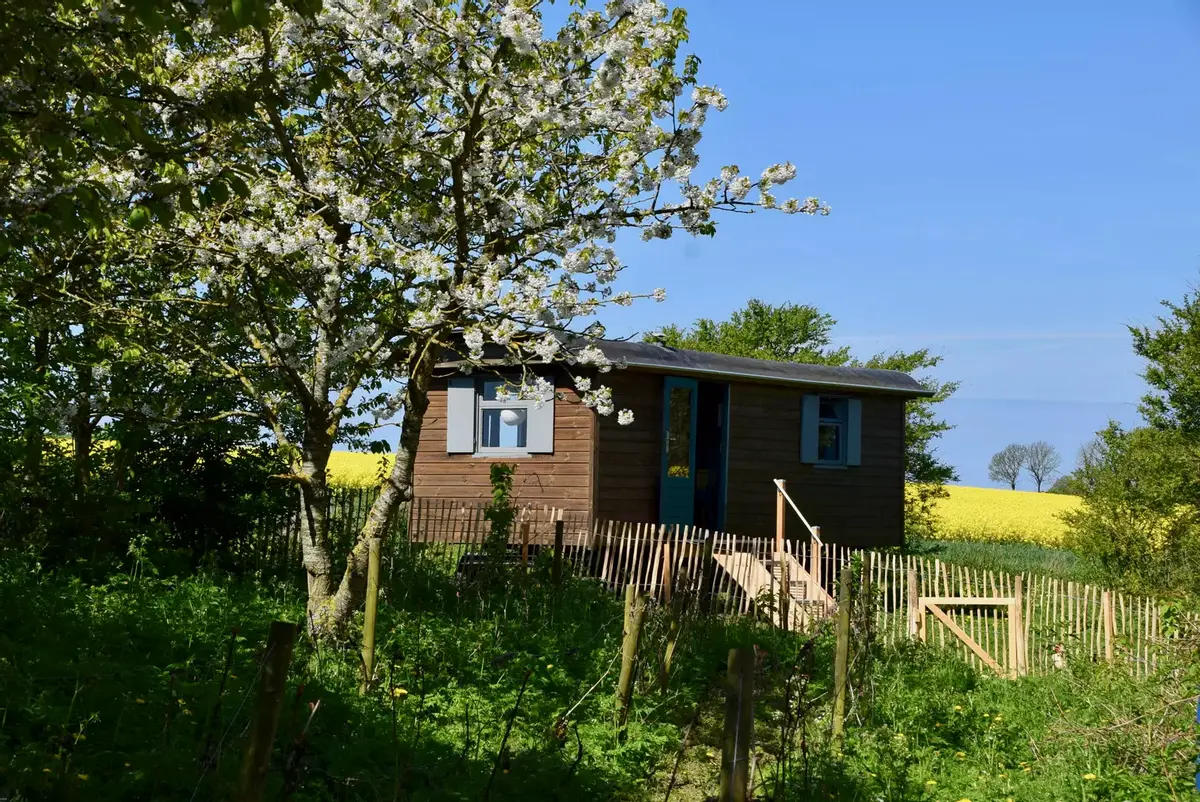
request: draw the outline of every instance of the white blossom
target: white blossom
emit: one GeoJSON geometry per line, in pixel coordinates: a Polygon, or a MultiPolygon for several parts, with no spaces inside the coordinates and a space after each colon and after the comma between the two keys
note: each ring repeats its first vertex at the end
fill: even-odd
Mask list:
{"type": "Polygon", "coordinates": [[[515,48],[520,52],[527,53],[535,49],[542,37],[542,28],[540,19],[511,1],[504,9],[499,28],[501,34],[511,40],[515,48]]]}
{"type": "Polygon", "coordinates": [[[628,409],[622,409],[618,414],[618,425],[625,426],[632,424],[634,421],[634,415],[632,411],[628,409]]]}

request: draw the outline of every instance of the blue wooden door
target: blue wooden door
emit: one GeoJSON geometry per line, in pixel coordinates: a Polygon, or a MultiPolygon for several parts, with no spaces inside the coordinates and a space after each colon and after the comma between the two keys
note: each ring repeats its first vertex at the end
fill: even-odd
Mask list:
{"type": "Polygon", "coordinates": [[[663,443],[663,461],[660,500],[660,524],[693,524],[695,499],[697,380],[665,376],[664,386],[663,443]]]}

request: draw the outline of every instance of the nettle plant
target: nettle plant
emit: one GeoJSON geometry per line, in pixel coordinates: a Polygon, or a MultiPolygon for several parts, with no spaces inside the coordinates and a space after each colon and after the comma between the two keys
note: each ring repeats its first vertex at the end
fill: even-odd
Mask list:
{"type": "MultiPolygon", "coordinates": [[[[829,212],[817,199],[779,201],[774,191],[796,176],[792,164],[771,165],[754,178],[729,165],[706,179],[696,177],[701,130],[710,111],[726,109],[720,90],[697,83],[698,59],[679,52],[687,36],[684,12],[651,0],[614,0],[599,8],[579,0],[560,10],[561,28],[548,36],[543,21],[544,2],[449,0],[325,0],[324,4],[242,0],[166,40],[156,74],[164,87],[161,111],[181,153],[141,180],[145,190],[129,218],[150,246],[196,274],[183,291],[161,299],[225,321],[227,334],[244,342],[239,359],[223,358],[219,367],[239,382],[291,462],[290,478],[303,490],[303,549],[313,622],[323,632],[346,622],[362,597],[368,538],[385,535],[389,521],[412,496],[413,466],[434,366],[446,343],[465,343],[469,361],[481,365],[485,344],[501,345],[513,366],[558,359],[606,370],[610,364],[599,347],[564,348],[564,334],[602,335],[601,310],[665,293],[617,291],[625,264],[612,246],[620,229],[640,229],[643,240],[715,233],[714,213],[759,207],[813,215],[829,212]],[[338,582],[325,519],[326,465],[336,439],[370,434],[372,422],[402,413],[396,458],[338,582]],[[403,383],[397,394],[383,391],[389,380],[403,383]]],[[[580,396],[602,415],[617,411],[609,387],[580,379],[580,396]]],[[[207,347],[176,327],[181,352],[203,358],[207,347]]],[[[531,381],[516,391],[539,399],[546,388],[531,381]]]]}

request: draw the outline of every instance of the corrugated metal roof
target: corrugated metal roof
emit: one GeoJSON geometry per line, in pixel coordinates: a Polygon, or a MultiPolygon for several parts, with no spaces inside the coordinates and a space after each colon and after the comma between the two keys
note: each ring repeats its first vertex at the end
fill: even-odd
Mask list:
{"type": "MultiPolygon", "coordinates": [[[[624,363],[628,368],[695,377],[736,379],[774,384],[795,384],[827,389],[867,391],[912,397],[930,397],[933,393],[908,374],[897,371],[865,368],[828,366],[774,361],[671,348],[653,343],[610,340],[594,340],[579,338],[571,341],[567,348],[573,352],[590,344],[599,347],[611,361],[624,363]]],[[[449,367],[460,363],[462,356],[449,350],[438,367],[449,367]]],[[[485,362],[499,361],[490,343],[485,349],[485,362]]]]}

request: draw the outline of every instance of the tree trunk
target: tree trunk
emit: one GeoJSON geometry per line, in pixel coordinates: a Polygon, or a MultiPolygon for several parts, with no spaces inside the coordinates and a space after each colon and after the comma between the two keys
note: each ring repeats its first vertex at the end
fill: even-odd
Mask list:
{"type": "Polygon", "coordinates": [[[428,395],[435,363],[434,348],[418,343],[413,346],[416,359],[410,366],[409,377],[405,390],[401,428],[393,466],[372,506],[354,547],[348,555],[346,569],[333,601],[331,625],[343,628],[365,597],[370,540],[379,537],[384,544],[395,514],[406,516],[413,497],[413,479],[415,460],[424,419],[429,403],[428,395]]]}
{"type": "MultiPolygon", "coordinates": [[[[23,470],[26,486],[31,489],[36,488],[39,478],[44,449],[45,431],[39,408],[41,397],[25,405],[25,439],[23,459],[23,470]]],[[[49,361],[49,330],[42,328],[35,332],[33,344],[34,370],[34,380],[39,392],[44,391],[49,361]]]]}
{"type": "Polygon", "coordinates": [[[333,439],[325,433],[329,430],[309,422],[307,426],[302,451],[301,473],[307,479],[301,483],[300,520],[299,534],[303,566],[307,575],[308,602],[307,607],[310,624],[316,634],[329,630],[334,587],[333,569],[329,536],[327,468],[333,439]]]}
{"type": "MultiPolygon", "coordinates": [[[[72,458],[74,481],[74,495],[76,504],[77,536],[81,541],[90,540],[94,530],[95,508],[88,498],[91,482],[91,456],[96,425],[93,406],[94,384],[91,366],[85,362],[76,368],[77,386],[76,409],[70,423],[73,449],[72,458]]],[[[99,548],[101,544],[93,544],[93,548],[99,548]]]]}

